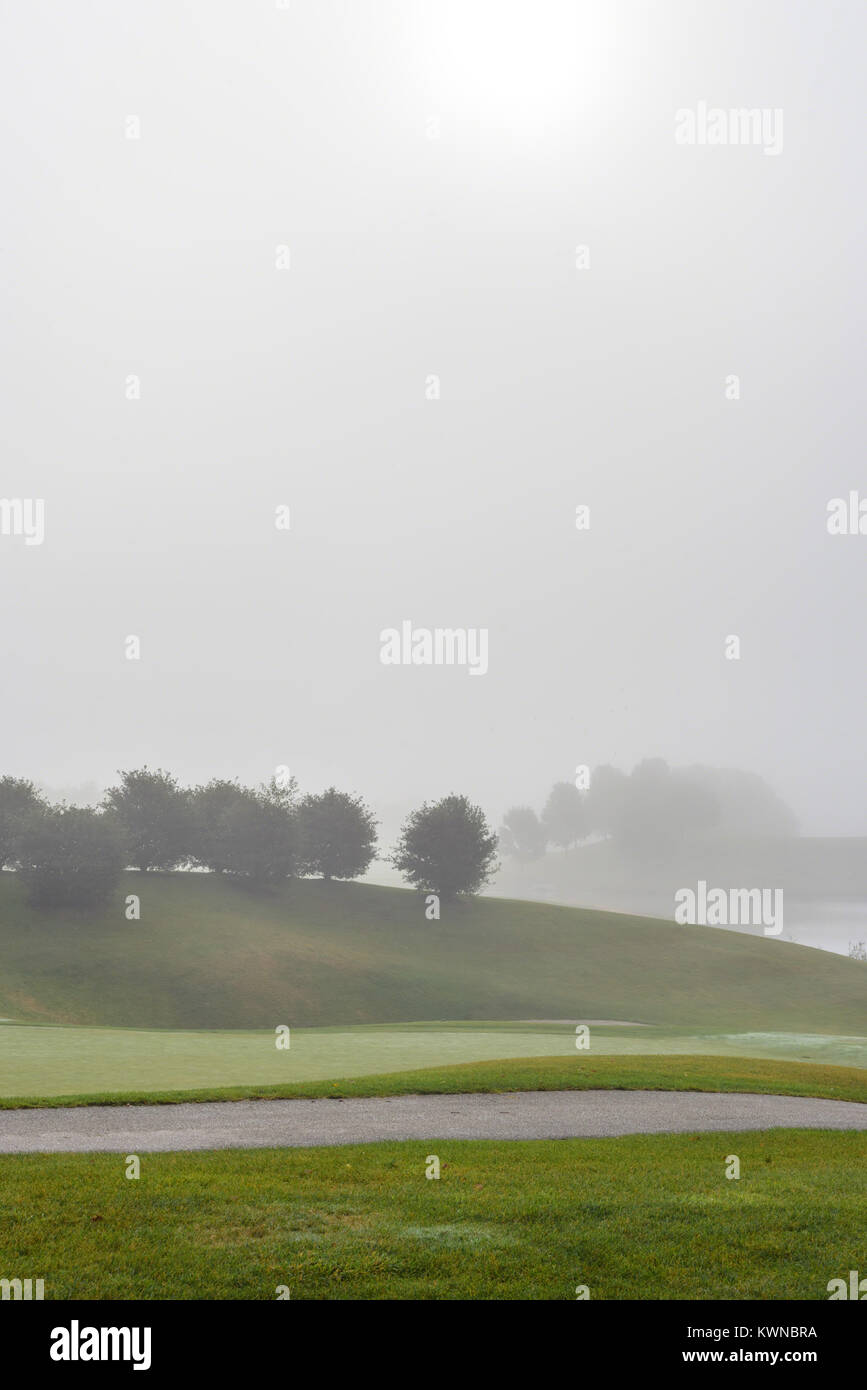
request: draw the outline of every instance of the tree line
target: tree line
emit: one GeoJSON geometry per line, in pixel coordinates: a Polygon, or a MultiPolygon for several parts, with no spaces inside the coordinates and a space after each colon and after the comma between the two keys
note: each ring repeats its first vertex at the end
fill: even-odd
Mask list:
{"type": "Polygon", "coordinates": [[[144,768],[122,771],[97,808],[50,803],[30,780],[0,777],[0,867],[18,872],[32,902],[40,906],[95,906],[109,898],[126,868],[147,872],[196,868],[263,885],[303,875],[339,880],[360,877],[378,857],[396,868],[410,885],[445,899],[478,892],[494,876],[497,846],[507,855],[525,863],[541,858],[550,847],[565,851],[592,838],[609,838],[630,850],[657,849],[691,836],[717,834],[788,836],[797,830],[791,813],[761,778],[741,771],[698,767],[672,769],[661,758],[642,761],[628,774],[610,765],[582,771],[581,785],[557,781],[540,813],[525,804],[510,807],[497,834],[491,832],[481,808],[455,794],[421,806],[407,817],[391,855],[378,855],[377,821],[361,797],[331,787],[320,793],[301,796],[295,778],[276,779],[255,788],[217,777],[197,787],[182,787],[169,772],[144,768]]]}
{"type": "Polygon", "coordinates": [[[563,851],[591,838],[608,838],[629,851],[656,850],[694,837],[711,836],[788,837],[797,833],[797,825],[790,810],[758,775],[739,770],[693,766],[673,769],[661,758],[640,761],[629,774],[609,764],[596,767],[591,776],[586,768],[574,783],[555,782],[540,814],[529,805],[514,805],[505,813],[499,836],[501,851],[518,861],[530,862],[541,858],[550,847],[563,851]]]}
{"type": "MultiPolygon", "coordinates": [[[[302,875],[345,880],[362,876],[377,856],[377,820],[361,797],[331,787],[320,793],[301,796],[295,778],[249,787],[234,780],[216,779],[192,788],[182,787],[169,772],[145,768],[122,771],[97,808],[51,804],[30,780],[0,777],[0,866],[18,873],[32,903],[40,907],[97,907],[109,899],[127,868],[143,872],[200,869],[263,886],[302,875]]],[[[478,892],[495,872],[497,837],[489,829],[482,811],[464,796],[453,794],[433,803],[425,803],[406,818],[393,853],[385,857],[412,886],[446,900],[478,892]]]]}

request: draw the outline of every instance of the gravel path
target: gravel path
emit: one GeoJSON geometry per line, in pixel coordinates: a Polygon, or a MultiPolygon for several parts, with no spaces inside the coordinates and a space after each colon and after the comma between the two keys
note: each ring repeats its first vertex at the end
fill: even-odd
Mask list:
{"type": "Polygon", "coordinates": [[[291,1147],[344,1144],[388,1140],[479,1139],[525,1139],[611,1136],[642,1133],[764,1129],[778,1127],[867,1130],[867,1103],[768,1095],[686,1092],[587,1090],[334,1099],[187,1103],[171,1105],[109,1106],[0,1111],[0,1153],[53,1152],[138,1152],[253,1147],[291,1147]]]}

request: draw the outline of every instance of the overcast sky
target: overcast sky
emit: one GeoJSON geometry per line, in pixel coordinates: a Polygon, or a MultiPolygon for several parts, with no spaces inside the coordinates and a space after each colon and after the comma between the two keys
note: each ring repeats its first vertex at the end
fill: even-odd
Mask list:
{"type": "Polygon", "coordinates": [[[110,781],[116,768],[150,763],[192,782],[223,774],[259,782],[287,763],[307,790],[335,782],[385,809],[460,790],[497,812],[517,801],[535,802],[579,763],[629,766],[646,756],[747,768],[767,777],[813,834],[867,834],[865,680],[867,535],[828,535],[827,502],[867,488],[863,449],[863,4],[571,2],[495,0],[234,0],[3,2],[3,408],[0,498],[45,500],[44,543],[0,533],[3,737],[0,769],[58,786],[110,781]],[[487,629],[488,668],[382,665],[380,633],[408,619],[417,627],[487,629]],[[706,107],[781,110],[781,146],[676,143],[676,112],[706,107]],[[728,636],[741,638],[740,660],[725,659],[728,636]],[[590,529],[575,529],[577,506],[590,507],[590,529]],[[140,659],[126,659],[129,635],[141,639],[140,659]]]}

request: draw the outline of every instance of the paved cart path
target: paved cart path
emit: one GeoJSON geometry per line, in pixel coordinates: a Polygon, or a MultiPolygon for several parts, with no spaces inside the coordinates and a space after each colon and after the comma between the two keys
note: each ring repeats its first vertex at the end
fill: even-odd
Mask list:
{"type": "Polygon", "coordinates": [[[393,1140],[470,1139],[500,1140],[612,1136],[643,1133],[765,1129],[779,1127],[867,1130],[867,1104],[824,1099],[752,1094],[651,1091],[588,1090],[329,1099],[186,1103],[172,1105],[106,1106],[0,1111],[0,1153],[53,1152],[139,1152],[254,1147],[295,1147],[393,1140]]]}

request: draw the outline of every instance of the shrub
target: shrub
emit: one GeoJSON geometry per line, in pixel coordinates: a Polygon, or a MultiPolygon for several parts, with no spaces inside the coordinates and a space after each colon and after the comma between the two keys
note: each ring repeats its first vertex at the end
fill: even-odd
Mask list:
{"type": "Polygon", "coordinates": [[[407,818],[391,861],[408,882],[425,891],[433,891],[446,901],[459,895],[476,893],[491,879],[497,867],[496,854],[497,837],[491,832],[481,809],[471,804],[466,797],[452,794],[433,804],[426,803],[407,818]]]}
{"type": "Polygon", "coordinates": [[[124,843],[121,831],[111,816],[98,809],[65,807],[44,807],[31,814],[21,831],[18,857],[19,871],[33,905],[51,907],[93,908],[105,904],[118,884],[125,865],[124,843]]]}

